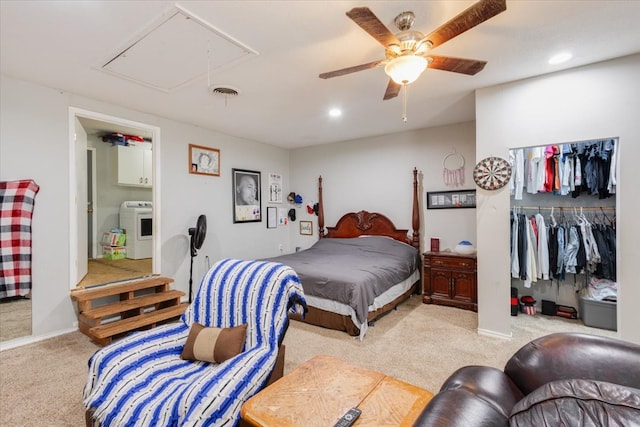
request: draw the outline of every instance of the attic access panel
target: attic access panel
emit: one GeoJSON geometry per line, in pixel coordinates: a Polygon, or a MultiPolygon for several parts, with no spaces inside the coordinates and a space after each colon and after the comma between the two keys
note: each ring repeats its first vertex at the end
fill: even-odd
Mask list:
{"type": "Polygon", "coordinates": [[[100,69],[115,76],[166,92],[171,92],[207,74],[208,72],[236,62],[250,55],[257,55],[257,52],[184,9],[176,5],[145,29],[122,49],[102,63],[100,69]]]}

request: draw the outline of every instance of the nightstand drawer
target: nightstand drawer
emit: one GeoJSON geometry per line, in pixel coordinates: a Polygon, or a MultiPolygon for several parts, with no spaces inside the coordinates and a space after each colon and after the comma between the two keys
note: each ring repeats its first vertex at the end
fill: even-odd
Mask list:
{"type": "Polygon", "coordinates": [[[440,256],[433,256],[431,259],[431,268],[450,268],[458,270],[466,270],[471,271],[475,270],[475,260],[468,258],[463,258],[440,256]]]}

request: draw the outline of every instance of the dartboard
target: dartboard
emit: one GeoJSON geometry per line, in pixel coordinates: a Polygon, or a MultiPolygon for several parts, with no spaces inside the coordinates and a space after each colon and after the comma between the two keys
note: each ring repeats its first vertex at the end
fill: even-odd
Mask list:
{"type": "Polygon", "coordinates": [[[475,167],[473,173],[473,178],[476,184],[483,189],[488,190],[496,190],[501,188],[508,183],[512,172],[510,164],[504,159],[497,157],[487,157],[479,162],[475,167]]]}

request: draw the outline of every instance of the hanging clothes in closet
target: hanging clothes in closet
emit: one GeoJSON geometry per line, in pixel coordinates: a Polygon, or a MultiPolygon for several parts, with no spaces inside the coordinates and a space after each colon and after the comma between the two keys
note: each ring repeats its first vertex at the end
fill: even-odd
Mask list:
{"type": "Polygon", "coordinates": [[[512,178],[510,182],[510,194],[517,200],[522,200],[524,191],[530,194],[545,193],[568,196],[575,198],[584,193],[596,196],[600,199],[607,198],[616,193],[617,177],[617,139],[606,139],[584,142],[513,149],[509,151],[509,157],[512,168],[512,178]]]}
{"type": "Polygon", "coordinates": [[[556,220],[552,207],[548,222],[540,212],[544,208],[536,208],[539,212],[529,216],[521,212],[528,209],[514,208],[511,212],[511,277],[522,280],[525,287],[529,287],[538,280],[555,280],[561,282],[566,280],[566,274],[580,274],[586,272],[596,277],[616,281],[616,251],[615,222],[605,215],[603,208],[599,208],[602,213],[601,218],[596,214],[589,219],[582,213],[575,212],[567,218],[562,210],[560,217],[556,220]]]}

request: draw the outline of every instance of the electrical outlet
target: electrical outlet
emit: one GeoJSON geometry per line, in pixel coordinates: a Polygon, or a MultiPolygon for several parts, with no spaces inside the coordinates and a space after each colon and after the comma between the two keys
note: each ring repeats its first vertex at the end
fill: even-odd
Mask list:
{"type": "Polygon", "coordinates": [[[284,245],[281,243],[280,242],[278,249],[279,247],[279,251],[282,252],[284,251],[284,245]]]}

